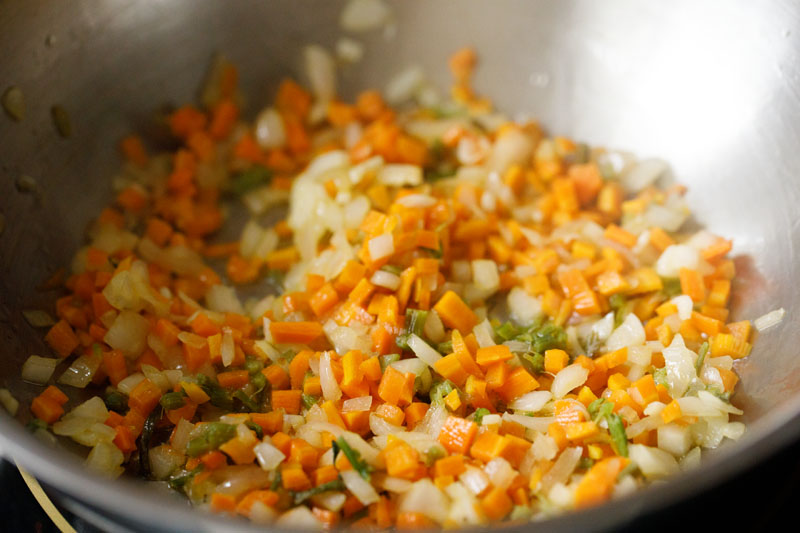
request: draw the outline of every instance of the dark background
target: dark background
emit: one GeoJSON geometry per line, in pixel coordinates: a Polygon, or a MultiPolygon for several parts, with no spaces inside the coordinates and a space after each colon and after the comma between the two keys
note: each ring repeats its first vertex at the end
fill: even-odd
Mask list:
{"type": "MultiPolygon", "coordinates": [[[[800,443],[789,447],[772,458],[719,487],[672,508],[641,518],[622,530],[626,533],[667,530],[678,531],[702,531],[706,533],[729,531],[767,531],[783,529],[796,518],[798,504],[797,497],[800,493],[800,443]]],[[[35,500],[14,465],[6,461],[0,462],[0,531],[27,533],[60,533],[35,500]]],[[[84,521],[62,510],[66,518],[79,533],[96,533],[100,531],[84,521]]],[[[539,529],[532,525],[531,530],[539,529]]]]}

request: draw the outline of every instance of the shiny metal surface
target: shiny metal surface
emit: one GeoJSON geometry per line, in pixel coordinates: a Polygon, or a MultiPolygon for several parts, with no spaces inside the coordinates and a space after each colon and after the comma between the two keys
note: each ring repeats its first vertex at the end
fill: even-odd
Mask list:
{"type": "MultiPolygon", "coordinates": [[[[446,57],[464,44],[474,45],[482,58],[475,85],[506,110],[537,117],[553,132],[670,161],[677,180],[688,185],[697,220],[715,232],[734,238],[736,262],[741,277],[734,289],[734,318],[753,318],[780,306],[789,312],[784,323],[761,336],[750,358],[737,364],[741,379],[735,402],[745,408],[749,431],[739,443],[720,450],[700,469],[605,507],[558,518],[547,524],[556,530],[603,529],[698,493],[760,459],[800,435],[800,329],[795,324],[800,308],[800,215],[800,135],[800,5],[792,2],[657,1],[407,1],[394,3],[398,33],[391,41],[379,34],[366,34],[366,60],[342,72],[340,86],[346,96],[365,86],[383,86],[390,73],[418,62],[442,88],[447,84],[446,57]]],[[[0,116],[0,208],[7,225],[0,237],[0,387],[8,387],[25,405],[37,391],[19,381],[19,368],[27,355],[45,350],[40,335],[23,321],[20,310],[50,304],[56,295],[35,288],[59,266],[67,266],[86,224],[110,196],[109,180],[118,164],[115,143],[129,129],[143,129],[152,111],[164,102],[183,102],[193,97],[212,53],[220,50],[239,65],[251,114],[267,101],[281,75],[298,72],[300,46],[309,42],[331,45],[337,36],[336,19],[341,3],[325,1],[74,0],[70,2],[10,0],[0,2],[0,91],[13,84],[24,90],[28,115],[20,124],[0,116]],[[60,104],[71,114],[73,133],[69,139],[60,139],[50,120],[50,106],[60,104]],[[34,177],[42,189],[39,194],[19,192],[14,184],[22,174],[34,177]]],[[[231,523],[198,511],[131,481],[108,482],[91,476],[67,452],[45,449],[4,413],[0,411],[0,446],[44,481],[132,528],[196,531],[232,528],[231,523]]]]}

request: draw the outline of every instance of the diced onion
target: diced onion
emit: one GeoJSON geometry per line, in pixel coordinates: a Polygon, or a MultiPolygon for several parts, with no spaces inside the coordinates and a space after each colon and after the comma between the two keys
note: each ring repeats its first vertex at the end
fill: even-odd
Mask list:
{"type": "Polygon", "coordinates": [[[426,342],[416,335],[412,334],[407,341],[410,348],[417,356],[420,359],[432,367],[438,360],[442,358],[442,355],[432,348],[426,342]]]}
{"type": "Polygon", "coordinates": [[[283,120],[279,113],[273,107],[268,107],[261,111],[256,118],[254,127],[256,140],[259,145],[265,149],[281,148],[286,142],[286,135],[283,120]]]}
{"type": "Polygon", "coordinates": [[[375,503],[379,500],[379,496],[377,492],[369,482],[362,478],[360,474],[354,470],[346,470],[340,473],[342,480],[349,491],[365,506],[375,503]]]}
{"type": "Polygon", "coordinates": [[[226,327],[223,331],[220,349],[221,360],[224,366],[226,367],[231,365],[235,357],[235,345],[231,329],[226,327]]]}
{"type": "Polygon", "coordinates": [[[407,195],[400,198],[395,202],[409,208],[424,208],[432,206],[436,203],[436,199],[429,195],[416,193],[407,195]]]}
{"type": "Polygon", "coordinates": [[[505,489],[509,487],[518,473],[513,469],[508,461],[501,457],[497,458],[493,459],[484,466],[484,471],[489,478],[493,486],[505,489]]]}
{"type": "Polygon", "coordinates": [[[546,493],[556,484],[566,482],[577,466],[582,454],[582,447],[571,447],[564,450],[547,473],[540,479],[539,490],[546,493]]]}
{"type": "Polygon", "coordinates": [[[702,390],[698,392],[698,397],[705,403],[715,408],[721,412],[724,412],[737,415],[743,414],[742,410],[737,408],[729,403],[725,402],[708,391],[702,390]]]}
{"type": "Polygon", "coordinates": [[[271,471],[278,467],[278,466],[286,457],[281,451],[269,442],[262,442],[253,447],[253,451],[255,454],[261,468],[267,471],[271,471]]]}
{"type": "Polygon", "coordinates": [[[79,388],[85,388],[91,381],[100,366],[102,362],[102,355],[93,353],[89,355],[82,355],[75,359],[59,378],[58,383],[79,388]]]}
{"type": "Polygon", "coordinates": [[[578,363],[570,365],[558,372],[553,380],[551,387],[551,392],[555,398],[562,398],[572,390],[582,385],[588,377],[589,371],[578,363]]]}
{"type": "Polygon", "coordinates": [[[56,322],[48,313],[42,310],[35,310],[23,310],[22,313],[26,321],[33,327],[49,327],[55,324],[56,322]]]}
{"type": "Polygon", "coordinates": [[[323,352],[320,358],[320,362],[319,366],[320,372],[320,381],[324,399],[330,401],[337,401],[342,397],[342,392],[333,374],[329,352],[323,352]]]}
{"type": "Polygon", "coordinates": [[[660,276],[668,278],[678,278],[681,267],[696,270],[700,264],[701,258],[700,253],[695,249],[687,245],[671,245],[664,250],[656,263],[656,271],[660,276]]]}
{"type": "Polygon", "coordinates": [[[48,382],[52,376],[56,367],[59,363],[60,359],[37,356],[32,354],[25,362],[22,367],[21,374],[23,380],[33,383],[42,385],[48,382]]]}
{"type": "Polygon", "coordinates": [[[318,531],[323,529],[323,524],[316,517],[308,507],[304,506],[296,506],[285,512],[274,522],[279,526],[286,526],[293,529],[299,530],[318,531]]]}
{"type": "Polygon", "coordinates": [[[414,94],[424,81],[424,71],[418,66],[411,66],[394,75],[389,81],[385,89],[385,93],[387,102],[393,105],[400,104],[407,101],[412,98],[414,94]]]}
{"type": "Polygon", "coordinates": [[[379,182],[385,185],[397,187],[412,186],[417,186],[421,184],[423,180],[422,170],[419,166],[408,164],[386,164],[378,170],[377,178],[379,182]]]}
{"type": "Polygon", "coordinates": [[[6,410],[11,416],[15,416],[17,413],[19,405],[19,401],[15,398],[8,389],[2,388],[4,389],[0,389],[0,402],[6,410]]]}
{"type": "Polygon", "coordinates": [[[243,308],[234,288],[219,284],[217,284],[210,287],[205,296],[207,307],[212,311],[223,313],[227,312],[239,314],[244,314],[243,308]]]}
{"type": "Polygon", "coordinates": [[[368,248],[370,255],[370,257],[374,262],[394,254],[394,241],[392,233],[386,233],[373,238],[368,241],[368,248]]]}
{"type": "Polygon", "coordinates": [[[552,397],[552,393],[549,391],[542,390],[544,391],[533,391],[520,396],[508,405],[510,409],[534,413],[539,412],[552,397]]]}
{"type": "Polygon", "coordinates": [[[133,359],[139,356],[145,350],[147,343],[146,339],[150,328],[150,324],[147,319],[135,312],[125,310],[120,313],[105,335],[104,340],[112,348],[121,350],[127,358],[133,359]]]}
{"type": "Polygon", "coordinates": [[[317,45],[309,45],[304,50],[306,71],[310,82],[312,91],[319,100],[326,101],[330,101],[336,96],[336,71],[334,59],[328,51],[322,47],[317,45]]]}
{"type": "Polygon", "coordinates": [[[514,287],[509,291],[507,299],[508,304],[511,314],[511,318],[516,322],[523,326],[530,326],[542,313],[542,307],[539,299],[531,296],[523,289],[519,287],[514,287]]]}
{"type": "Polygon", "coordinates": [[[691,433],[688,427],[684,427],[677,424],[672,423],[658,427],[657,436],[658,447],[676,457],[680,457],[688,452],[692,444],[691,433]]]}
{"type": "Polygon", "coordinates": [[[127,395],[140,383],[146,378],[142,373],[135,373],[128,376],[122,380],[117,384],[117,389],[121,392],[127,395]]]}
{"type": "Polygon", "coordinates": [[[655,182],[667,169],[667,164],[662,160],[653,158],[640,161],[621,175],[620,178],[622,185],[630,192],[636,192],[641,190],[655,182]]]}
{"type": "Polygon", "coordinates": [[[672,474],[679,470],[678,464],[673,455],[663,450],[639,444],[629,444],[628,448],[630,459],[638,466],[640,471],[648,478],[657,478],[672,474]]]}
{"type": "Polygon", "coordinates": [[[388,19],[391,13],[389,8],[383,0],[349,0],[340,14],[339,23],[342,29],[353,32],[363,32],[380,28],[388,19]]]}
{"type": "Polygon", "coordinates": [[[759,332],[763,331],[780,323],[785,316],[786,312],[784,308],[779,308],[763,315],[753,321],[753,325],[759,332]]]}
{"type": "Polygon", "coordinates": [[[399,501],[398,510],[402,512],[418,512],[438,523],[444,522],[447,517],[447,513],[449,506],[449,501],[446,495],[426,477],[416,482],[407,492],[401,496],[399,501]]]}
{"type": "Polygon", "coordinates": [[[630,313],[619,327],[615,329],[606,342],[606,349],[609,351],[614,351],[624,347],[640,345],[644,343],[646,339],[645,332],[640,320],[634,313],[630,313]]]}
{"type": "Polygon", "coordinates": [[[344,401],[342,405],[342,413],[350,412],[354,412],[369,411],[372,405],[373,397],[371,396],[363,396],[361,397],[353,398],[344,401]]]}
{"type": "Polygon", "coordinates": [[[164,480],[175,471],[180,468],[185,460],[185,456],[172,448],[171,446],[165,444],[154,447],[149,450],[149,460],[153,477],[157,480],[164,480]]]}
{"type": "Polygon", "coordinates": [[[473,328],[473,332],[478,343],[479,347],[483,348],[493,346],[497,344],[493,337],[491,325],[488,320],[484,320],[473,328]]]}
{"type": "Polygon", "coordinates": [[[550,424],[555,420],[554,417],[531,417],[524,415],[513,414],[506,412],[502,414],[502,419],[511,422],[515,422],[527,428],[541,432],[546,432],[550,424]]]}
{"type": "Polygon", "coordinates": [[[374,285],[386,288],[390,290],[395,291],[400,285],[401,281],[400,277],[393,273],[382,270],[377,270],[370,279],[370,282],[374,285]]]}
{"type": "Polygon", "coordinates": [[[359,41],[346,37],[342,37],[336,41],[336,54],[339,59],[347,63],[356,63],[362,59],[364,54],[364,46],[359,41]]]}
{"type": "Polygon", "coordinates": [[[100,442],[93,447],[88,456],[85,463],[88,469],[99,474],[114,478],[122,474],[124,470],[121,465],[124,461],[124,455],[116,445],[108,442],[100,442]]]}
{"type": "Polygon", "coordinates": [[[374,413],[370,413],[369,418],[369,427],[373,434],[377,436],[388,435],[394,435],[404,431],[404,428],[390,423],[382,417],[374,413]]]}

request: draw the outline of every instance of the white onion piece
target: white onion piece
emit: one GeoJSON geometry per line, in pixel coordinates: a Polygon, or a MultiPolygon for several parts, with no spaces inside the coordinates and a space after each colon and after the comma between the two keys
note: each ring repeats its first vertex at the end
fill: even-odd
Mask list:
{"type": "Polygon", "coordinates": [[[324,351],[320,357],[320,363],[319,365],[321,386],[324,399],[330,401],[337,401],[342,397],[342,392],[336,380],[331,366],[330,353],[324,351]]]}
{"type": "Polygon", "coordinates": [[[493,486],[505,489],[509,487],[518,473],[513,469],[508,461],[501,457],[493,459],[488,463],[483,468],[493,486]]]}
{"type": "Polygon", "coordinates": [[[682,415],[685,416],[712,417],[718,417],[721,413],[716,407],[698,397],[690,396],[677,398],[677,401],[680,406],[682,415]]]}
{"type": "Polygon", "coordinates": [[[335,49],[337,57],[342,61],[348,63],[357,63],[363,58],[364,52],[364,46],[359,41],[346,37],[342,37],[337,40],[335,49]]]}
{"type": "Polygon", "coordinates": [[[382,270],[377,270],[370,279],[370,282],[374,285],[386,288],[393,291],[397,289],[400,285],[401,281],[400,277],[393,273],[382,270]]]}
{"type": "Polygon", "coordinates": [[[314,505],[324,508],[330,511],[337,512],[342,508],[348,497],[343,492],[333,491],[327,491],[313,496],[311,499],[314,505]]]}
{"type": "Polygon", "coordinates": [[[121,350],[127,358],[133,359],[139,356],[145,350],[147,343],[146,339],[150,328],[150,323],[142,316],[135,312],[124,310],[117,317],[112,325],[109,329],[104,337],[104,341],[113,348],[121,350]]]}
{"type": "Polygon", "coordinates": [[[117,389],[124,394],[129,395],[132,390],[140,383],[146,378],[142,373],[135,373],[128,376],[122,380],[117,384],[117,389]]]}
{"type": "Polygon", "coordinates": [[[497,345],[493,337],[492,328],[488,320],[484,320],[474,327],[473,332],[480,348],[484,348],[497,345]]]}
{"type": "Polygon", "coordinates": [[[22,313],[26,321],[33,327],[52,327],[56,322],[48,313],[42,310],[37,310],[23,310],[22,313]]]}
{"type": "Polygon", "coordinates": [[[210,287],[205,295],[205,299],[208,309],[215,312],[223,313],[227,312],[239,314],[244,314],[243,308],[234,288],[224,285],[218,284],[210,287]]]}
{"type": "Polygon", "coordinates": [[[42,385],[48,382],[52,376],[56,367],[59,363],[61,359],[31,355],[25,362],[22,367],[21,372],[22,379],[29,382],[42,385]]]}
{"type": "Polygon", "coordinates": [[[641,190],[655,182],[667,169],[667,165],[663,160],[651,158],[640,161],[621,175],[620,180],[623,186],[630,192],[636,192],[641,190]]]}
{"type": "Polygon", "coordinates": [[[701,259],[700,253],[695,249],[687,245],[671,245],[664,250],[656,263],[656,271],[660,276],[668,278],[678,278],[681,267],[695,270],[699,267],[701,259]]]}
{"type": "Polygon", "coordinates": [[[79,388],[85,388],[90,382],[99,368],[102,361],[102,355],[93,353],[89,355],[82,355],[75,359],[72,363],[62,374],[58,379],[58,383],[79,388]]]}
{"type": "Polygon", "coordinates": [[[280,148],[285,144],[286,140],[285,128],[282,117],[274,108],[268,107],[261,111],[256,118],[254,127],[256,140],[260,147],[267,149],[280,148]]]}
{"type": "Polygon", "coordinates": [[[369,416],[369,427],[373,434],[377,436],[388,435],[394,435],[406,431],[402,427],[391,424],[382,417],[372,412],[369,416]]]}
{"type": "Polygon", "coordinates": [[[412,66],[400,71],[391,78],[387,84],[384,91],[388,104],[395,105],[400,104],[405,102],[412,98],[414,94],[424,81],[424,73],[421,67],[417,66],[412,66]]]}
{"type": "Polygon", "coordinates": [[[150,462],[151,472],[156,480],[163,480],[168,477],[182,465],[185,460],[184,454],[178,452],[168,445],[165,444],[150,448],[148,456],[150,462]]]}
{"type": "Polygon", "coordinates": [[[674,473],[679,470],[678,464],[674,457],[669,453],[660,449],[638,444],[629,444],[628,448],[630,459],[638,466],[640,470],[648,479],[653,478],[660,478],[674,473]]]}
{"type": "Polygon", "coordinates": [[[418,512],[438,523],[444,522],[446,518],[450,502],[446,495],[426,477],[414,483],[412,487],[400,497],[398,508],[399,512],[418,512]]]}
{"type": "Polygon", "coordinates": [[[688,452],[692,444],[691,433],[688,427],[683,427],[675,423],[671,423],[658,428],[657,435],[658,448],[663,450],[671,454],[676,457],[681,457],[688,452]]]}
{"type": "Polygon", "coordinates": [[[519,415],[506,412],[502,414],[502,419],[511,422],[515,422],[529,429],[541,432],[546,432],[549,425],[556,420],[554,417],[529,417],[525,415],[519,415]]]}
{"type": "Polygon", "coordinates": [[[759,332],[763,331],[780,323],[784,318],[787,311],[783,308],[779,308],[763,315],[753,321],[753,325],[759,332]]]}
{"type": "Polygon", "coordinates": [[[431,342],[440,343],[446,339],[446,334],[444,326],[439,315],[435,310],[431,309],[427,315],[423,330],[425,337],[431,340],[431,342]]]}
{"type": "Polygon", "coordinates": [[[315,516],[307,506],[297,506],[283,513],[274,523],[279,526],[286,526],[295,530],[319,531],[324,529],[323,524],[315,516]]]}
{"type": "Polygon", "coordinates": [[[399,204],[409,208],[424,208],[432,206],[436,203],[436,199],[429,195],[417,193],[413,193],[402,197],[395,201],[399,204]]]}
{"type": "Polygon", "coordinates": [[[286,457],[280,450],[270,443],[265,441],[260,443],[253,447],[253,450],[260,466],[266,471],[271,471],[278,467],[280,464],[286,457]]]}
{"type": "Polygon", "coordinates": [[[382,489],[390,492],[401,493],[407,492],[414,484],[410,481],[405,479],[383,475],[373,474],[373,481],[375,485],[382,489]]]}
{"type": "Polygon", "coordinates": [[[354,412],[369,411],[372,405],[373,397],[371,396],[363,396],[359,397],[350,399],[344,401],[342,407],[342,413],[350,412],[354,412]]]}
{"type": "Polygon", "coordinates": [[[743,414],[743,411],[724,401],[707,391],[702,390],[698,392],[698,398],[708,405],[722,412],[738,415],[743,414]]]}
{"type": "Polygon", "coordinates": [[[665,363],[665,367],[667,371],[667,382],[670,390],[670,394],[674,397],[682,396],[689,386],[692,381],[696,379],[695,361],[697,356],[694,352],[686,348],[682,336],[678,333],[673,339],[669,347],[663,349],[662,353],[665,363]]]}
{"type": "Polygon", "coordinates": [[[526,327],[531,325],[542,313],[542,308],[540,299],[529,295],[525,290],[519,287],[514,287],[509,292],[507,300],[512,319],[519,324],[526,327]]]}
{"type": "Polygon", "coordinates": [[[393,235],[390,233],[386,233],[373,238],[368,241],[368,249],[372,260],[377,261],[386,257],[391,256],[394,252],[394,244],[393,235]]]}
{"type": "Polygon", "coordinates": [[[621,325],[613,331],[606,343],[606,350],[610,351],[614,351],[624,347],[640,345],[644,343],[646,339],[645,331],[638,317],[633,313],[629,313],[621,325]]]}
{"type": "Polygon", "coordinates": [[[304,49],[305,65],[306,71],[312,91],[319,100],[326,101],[332,100],[336,94],[336,71],[334,59],[326,49],[317,45],[309,45],[304,49]]]}
{"type": "Polygon", "coordinates": [[[397,187],[410,186],[417,186],[421,184],[423,180],[422,172],[421,168],[415,165],[405,164],[386,164],[378,170],[377,177],[378,181],[384,185],[397,187]]]}
{"type": "Polygon", "coordinates": [[[11,393],[8,389],[2,388],[0,391],[0,402],[6,410],[11,416],[16,416],[19,406],[19,402],[11,393]]]}
{"type": "Polygon", "coordinates": [[[99,442],[90,452],[86,460],[85,464],[88,469],[102,475],[114,478],[122,474],[124,470],[121,465],[124,461],[124,456],[117,446],[108,442],[99,442]]]}
{"type": "Polygon", "coordinates": [[[340,473],[342,480],[349,491],[365,506],[376,502],[380,499],[378,494],[370,483],[362,478],[360,474],[354,470],[346,470],[340,473]]]}
{"type": "Polygon", "coordinates": [[[235,357],[235,345],[231,330],[229,327],[224,327],[223,331],[220,349],[221,360],[224,366],[227,367],[231,365],[235,357]]]}
{"type": "Polygon", "coordinates": [[[508,405],[509,409],[535,413],[541,410],[552,398],[552,393],[549,391],[542,390],[544,391],[533,391],[520,396],[508,405]]]}
{"type": "Polygon", "coordinates": [[[438,360],[442,358],[442,355],[432,348],[426,342],[416,335],[412,334],[407,341],[410,348],[415,354],[420,359],[432,367],[438,360]]]}
{"type": "Polygon", "coordinates": [[[581,365],[576,363],[568,366],[557,373],[551,385],[551,392],[555,398],[562,398],[572,390],[582,385],[588,377],[589,371],[581,365]]]}
{"type": "Polygon", "coordinates": [[[658,415],[652,415],[654,416],[649,416],[631,424],[626,428],[626,435],[629,440],[646,432],[656,428],[663,424],[663,419],[658,415]]]}
{"type": "Polygon", "coordinates": [[[560,455],[548,472],[541,478],[538,489],[546,494],[555,484],[566,482],[577,466],[582,454],[582,447],[571,447],[565,449],[560,455]]]}
{"type": "Polygon", "coordinates": [[[345,6],[340,14],[339,23],[342,29],[353,32],[362,32],[377,29],[384,25],[392,13],[386,3],[382,0],[350,0],[345,6]]]}
{"type": "Polygon", "coordinates": [[[672,298],[671,302],[677,307],[678,311],[678,315],[681,320],[687,320],[691,318],[693,309],[693,303],[691,299],[688,295],[680,295],[672,298]]]}
{"type": "Polygon", "coordinates": [[[474,284],[480,289],[493,294],[500,286],[500,280],[497,265],[494,261],[486,259],[472,260],[472,271],[474,284]]]}

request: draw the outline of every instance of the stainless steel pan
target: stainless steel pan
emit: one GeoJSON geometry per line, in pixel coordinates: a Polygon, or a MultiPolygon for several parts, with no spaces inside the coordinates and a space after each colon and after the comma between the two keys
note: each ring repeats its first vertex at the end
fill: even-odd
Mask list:
{"type": "MultiPolygon", "coordinates": [[[[745,409],[748,431],[741,441],[714,454],[702,468],[610,505],[557,519],[548,524],[555,530],[607,528],[706,490],[785,445],[800,434],[800,331],[794,319],[800,311],[800,215],[800,134],[800,4],[792,2],[644,1],[438,1],[395,2],[397,34],[391,41],[379,33],[362,37],[368,45],[365,61],[342,72],[340,86],[346,96],[366,86],[382,86],[390,74],[410,64],[421,64],[442,88],[447,82],[446,57],[467,43],[481,52],[476,85],[505,109],[538,117],[555,132],[668,160],[679,180],[690,187],[689,199],[700,223],[733,239],[740,280],[735,287],[734,317],[751,319],[778,306],[787,308],[788,320],[758,340],[752,356],[737,364],[741,379],[735,402],[745,409]]],[[[223,51],[239,66],[252,113],[268,100],[283,74],[297,74],[299,48],[310,41],[332,46],[338,33],[336,22],[341,3],[328,1],[94,0],[51,1],[7,0],[0,2],[0,91],[13,84],[24,90],[28,114],[20,124],[0,116],[0,210],[6,222],[0,241],[0,381],[26,405],[37,390],[20,382],[19,369],[26,356],[45,350],[40,334],[23,321],[20,310],[51,304],[55,295],[35,288],[58,266],[67,265],[85,226],[110,196],[109,180],[118,164],[115,143],[127,130],[145,128],[152,111],[162,103],[192,100],[212,52],[223,51]],[[73,136],[63,140],[52,127],[50,107],[61,104],[71,116],[73,136]],[[16,185],[23,174],[35,178],[40,190],[22,193],[16,185]]],[[[201,513],[134,481],[107,482],[89,475],[71,452],[48,449],[27,434],[21,422],[0,413],[0,447],[60,491],[117,520],[142,529],[184,530],[231,529],[231,522],[201,513]]],[[[30,416],[23,406],[20,421],[30,416]]]]}

